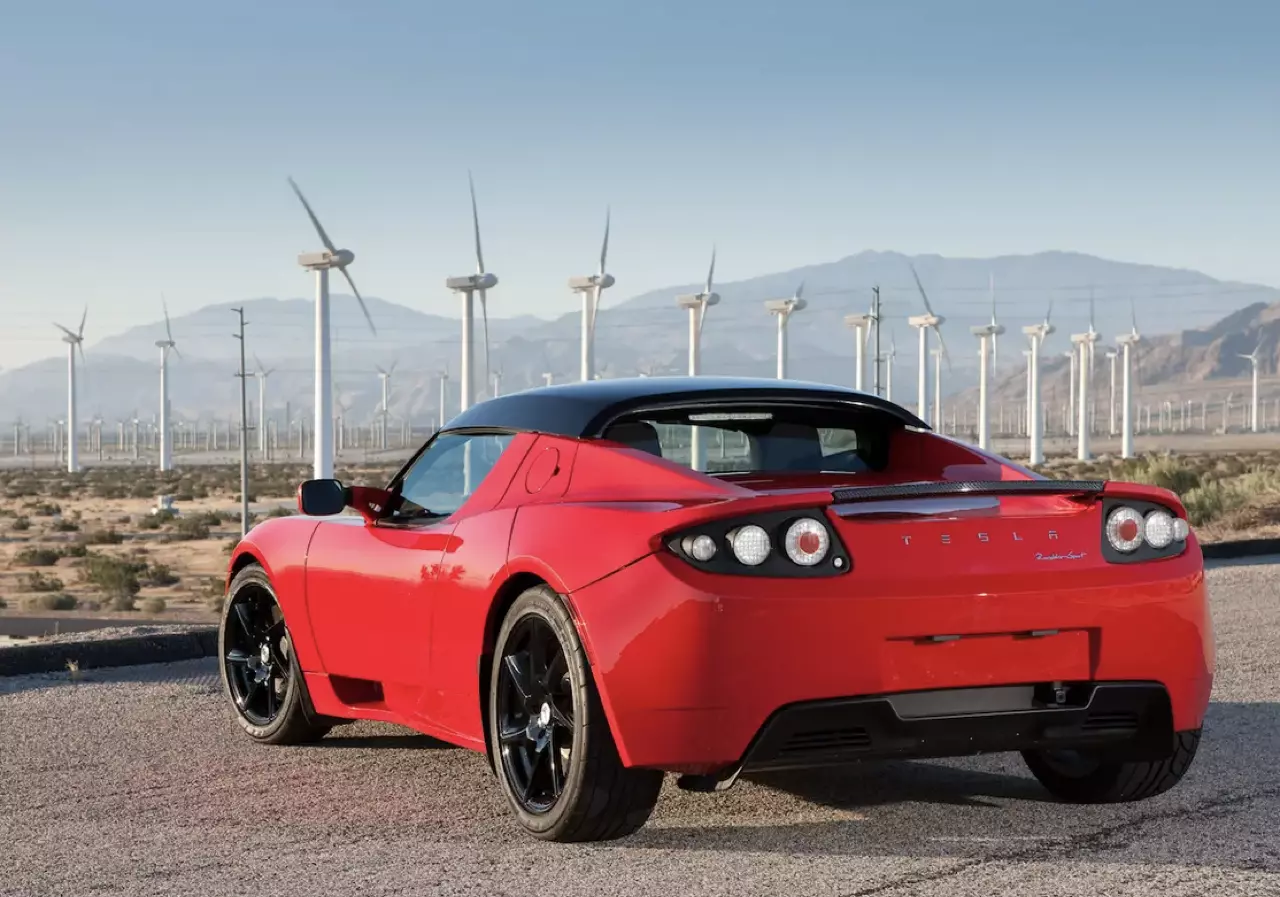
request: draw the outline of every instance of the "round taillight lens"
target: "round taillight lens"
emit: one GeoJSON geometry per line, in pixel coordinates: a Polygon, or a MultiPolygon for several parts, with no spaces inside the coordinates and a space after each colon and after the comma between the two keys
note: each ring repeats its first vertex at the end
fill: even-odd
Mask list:
{"type": "Polygon", "coordinates": [[[803,566],[812,566],[818,564],[827,556],[830,546],[830,536],[826,528],[818,521],[811,518],[802,518],[792,523],[785,533],[784,546],[787,555],[795,564],[803,566]]]}
{"type": "Polygon", "coordinates": [[[702,534],[694,536],[686,536],[682,541],[681,546],[686,555],[697,561],[706,562],[712,559],[716,555],[717,547],[714,539],[707,535],[702,534]]]}
{"type": "Polygon", "coordinates": [[[768,534],[761,526],[749,524],[733,531],[729,536],[729,540],[732,551],[737,560],[745,565],[754,566],[761,564],[767,559],[771,548],[770,540],[768,534]]]}
{"type": "Polygon", "coordinates": [[[1147,514],[1144,524],[1144,537],[1151,546],[1157,549],[1162,549],[1168,546],[1174,540],[1174,519],[1167,511],[1156,510],[1147,514]]]}
{"type": "Polygon", "coordinates": [[[1112,547],[1119,552],[1128,553],[1137,549],[1143,542],[1143,518],[1137,511],[1128,507],[1119,507],[1111,513],[1106,524],[1106,535],[1112,547]]]}
{"type": "Polygon", "coordinates": [[[1173,536],[1175,541],[1183,542],[1189,537],[1189,524],[1184,518],[1174,518],[1173,525],[1173,536]]]}

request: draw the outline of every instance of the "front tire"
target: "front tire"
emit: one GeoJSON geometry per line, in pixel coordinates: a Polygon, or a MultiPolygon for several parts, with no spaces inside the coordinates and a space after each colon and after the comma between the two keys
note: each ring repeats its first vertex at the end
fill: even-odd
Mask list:
{"type": "Polygon", "coordinates": [[[274,590],[264,569],[255,562],[240,570],[231,582],[219,625],[219,653],[221,678],[237,723],[250,738],[260,743],[284,745],[314,742],[326,734],[332,726],[312,712],[303,676],[274,590]]]}
{"type": "Polygon", "coordinates": [[[1196,754],[1201,736],[1201,729],[1174,734],[1173,752],[1167,757],[1154,761],[1107,761],[1097,754],[1075,751],[1027,751],[1022,754],[1031,772],[1056,799],[1074,803],[1114,803],[1144,800],[1168,791],[1185,776],[1196,754]]]}
{"type": "Polygon", "coordinates": [[[627,836],[643,826],[655,806],[663,780],[663,772],[623,767],[574,625],[558,595],[545,585],[527,589],[512,605],[498,633],[490,679],[488,716],[495,771],[521,827],[540,839],[565,842],[609,840],[627,836]]]}

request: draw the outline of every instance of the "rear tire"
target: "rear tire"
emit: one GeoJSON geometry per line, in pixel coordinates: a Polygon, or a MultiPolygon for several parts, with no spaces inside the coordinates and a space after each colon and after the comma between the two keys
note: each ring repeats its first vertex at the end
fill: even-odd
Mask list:
{"type": "Polygon", "coordinates": [[[528,833],[545,840],[564,842],[610,840],[632,834],[646,823],[655,805],[664,779],[661,771],[623,767],[574,624],[558,594],[544,585],[526,590],[509,609],[497,636],[489,689],[489,724],[495,772],[518,821],[528,833]]]}
{"type": "Polygon", "coordinates": [[[260,743],[280,745],[302,744],[317,741],[330,731],[333,722],[315,714],[284,618],[268,576],[262,566],[253,563],[239,571],[230,584],[219,627],[219,663],[222,681],[237,723],[249,737],[260,743]]]}
{"type": "Polygon", "coordinates": [[[1105,761],[1099,755],[1074,751],[1025,751],[1022,755],[1031,772],[1050,793],[1059,800],[1076,803],[1114,803],[1144,800],[1168,791],[1184,777],[1196,755],[1201,736],[1201,729],[1174,733],[1174,750],[1168,757],[1154,761],[1105,761]]]}

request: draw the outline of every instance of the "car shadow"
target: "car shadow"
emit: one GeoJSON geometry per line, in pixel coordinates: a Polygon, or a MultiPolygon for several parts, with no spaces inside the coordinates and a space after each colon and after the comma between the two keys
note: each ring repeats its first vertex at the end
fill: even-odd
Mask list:
{"type": "Polygon", "coordinates": [[[1271,817],[1280,805],[1280,769],[1270,759],[1280,755],[1280,704],[1215,702],[1210,706],[1199,751],[1187,777],[1169,792],[1144,801],[1106,805],[1060,804],[1037,783],[1015,753],[941,761],[869,762],[840,769],[801,771],[744,777],[732,790],[719,795],[686,794],[669,788],[650,824],[615,847],[628,850],[693,850],[874,857],[990,857],[1051,862],[1097,849],[1102,843],[1117,862],[1224,866],[1247,870],[1280,872],[1280,852],[1275,847],[1271,817]],[[1169,831],[1177,831],[1176,850],[1165,837],[1169,831]]]}
{"type": "Polygon", "coordinates": [[[423,734],[407,729],[401,734],[382,731],[376,734],[341,734],[347,726],[340,726],[333,730],[323,738],[313,743],[312,747],[328,749],[417,750],[461,750],[457,746],[423,734]]]}

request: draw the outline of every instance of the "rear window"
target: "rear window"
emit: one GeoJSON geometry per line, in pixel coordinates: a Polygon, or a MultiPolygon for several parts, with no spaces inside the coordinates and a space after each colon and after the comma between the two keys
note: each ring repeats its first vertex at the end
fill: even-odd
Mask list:
{"type": "Polygon", "coordinates": [[[711,408],[672,412],[639,412],[613,422],[602,434],[603,438],[621,442],[680,464],[693,465],[692,451],[695,430],[699,435],[705,468],[708,473],[817,472],[849,473],[883,469],[889,431],[898,424],[892,417],[874,409],[835,410],[784,406],[725,410],[711,408]]]}

